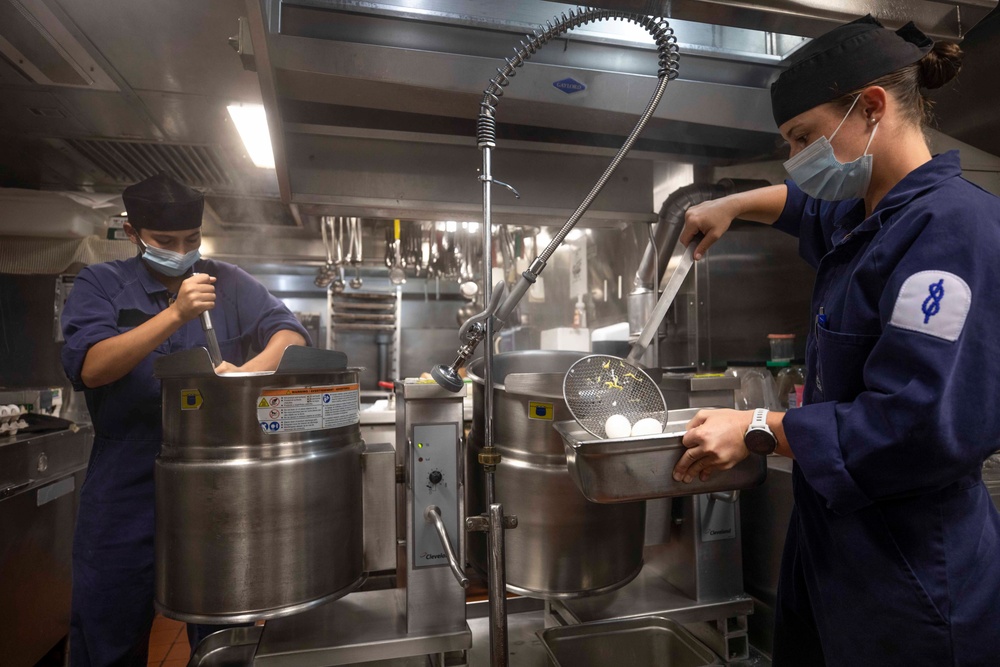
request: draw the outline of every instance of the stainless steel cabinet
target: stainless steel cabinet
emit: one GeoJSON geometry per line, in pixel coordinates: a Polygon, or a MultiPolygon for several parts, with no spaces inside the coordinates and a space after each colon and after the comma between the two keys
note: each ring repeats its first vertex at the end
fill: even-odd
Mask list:
{"type": "Polygon", "coordinates": [[[76,432],[68,430],[38,435],[22,435],[0,440],[0,657],[0,662],[10,667],[32,666],[46,654],[69,630],[70,610],[72,541],[79,502],[79,495],[93,438],[92,430],[87,426],[76,432]]]}

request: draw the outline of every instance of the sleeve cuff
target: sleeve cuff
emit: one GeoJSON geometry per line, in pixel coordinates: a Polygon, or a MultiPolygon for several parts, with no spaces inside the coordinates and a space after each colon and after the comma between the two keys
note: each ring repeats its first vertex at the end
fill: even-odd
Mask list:
{"type": "Polygon", "coordinates": [[[803,219],[802,213],[806,203],[807,196],[789,179],[785,181],[787,188],[787,195],[785,205],[780,215],[773,225],[774,228],[791,235],[795,237],[799,237],[799,232],[803,219]]]}
{"type": "Polygon", "coordinates": [[[315,342],[311,340],[310,335],[297,319],[289,311],[287,314],[279,311],[265,317],[264,321],[260,323],[261,335],[261,342],[265,347],[273,335],[280,331],[285,330],[293,331],[303,336],[307,346],[315,346],[315,342]]]}
{"type": "Polygon", "coordinates": [[[81,379],[82,368],[89,346],[83,349],[80,349],[67,343],[63,347],[61,351],[61,359],[65,373],[75,391],[82,391],[86,388],[81,379]]]}
{"type": "Polygon", "coordinates": [[[825,499],[829,509],[841,515],[853,512],[872,504],[872,500],[862,491],[845,467],[839,441],[836,402],[827,402],[800,407],[785,414],[783,427],[796,461],[810,486],[825,499]]]}

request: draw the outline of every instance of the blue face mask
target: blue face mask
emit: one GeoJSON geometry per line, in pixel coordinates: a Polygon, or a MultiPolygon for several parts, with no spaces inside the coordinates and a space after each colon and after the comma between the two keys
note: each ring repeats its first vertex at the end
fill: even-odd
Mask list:
{"type": "Polygon", "coordinates": [[[842,163],[835,157],[831,142],[852,111],[860,96],[857,96],[840,124],[829,139],[821,137],[796,155],[785,162],[784,166],[794,182],[803,192],[814,198],[829,201],[837,201],[864,197],[870,183],[872,172],[872,157],[868,151],[877,129],[877,124],[873,127],[871,135],[862,156],[852,162],[842,163]]]}
{"type": "Polygon", "coordinates": [[[142,258],[151,264],[156,271],[169,277],[179,277],[187,273],[200,258],[200,250],[196,249],[184,254],[147,245],[139,239],[140,246],[143,251],[142,258]]]}

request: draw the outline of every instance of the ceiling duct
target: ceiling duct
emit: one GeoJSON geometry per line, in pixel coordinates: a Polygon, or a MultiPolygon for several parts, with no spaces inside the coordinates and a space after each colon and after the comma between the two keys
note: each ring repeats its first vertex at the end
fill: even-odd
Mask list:
{"type": "Polygon", "coordinates": [[[165,173],[193,187],[226,189],[234,186],[229,165],[220,146],[208,145],[190,145],[98,139],[64,139],[66,144],[117,182],[123,184],[131,184],[160,173],[165,173]]]}
{"type": "Polygon", "coordinates": [[[117,92],[119,88],[91,56],[69,28],[61,22],[42,0],[0,0],[0,59],[5,60],[24,80],[42,85],[74,87],[117,92]]]}

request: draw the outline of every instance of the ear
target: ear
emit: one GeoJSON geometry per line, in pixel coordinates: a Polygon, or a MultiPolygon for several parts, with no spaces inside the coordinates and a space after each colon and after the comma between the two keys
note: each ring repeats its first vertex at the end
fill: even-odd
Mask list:
{"type": "Polygon", "coordinates": [[[871,86],[864,89],[861,93],[860,107],[866,118],[866,122],[872,127],[881,120],[885,115],[888,97],[888,93],[880,86],[871,86]]]}
{"type": "Polygon", "coordinates": [[[139,244],[139,234],[138,230],[133,227],[127,220],[123,225],[123,229],[131,242],[138,246],[139,244]]]}

